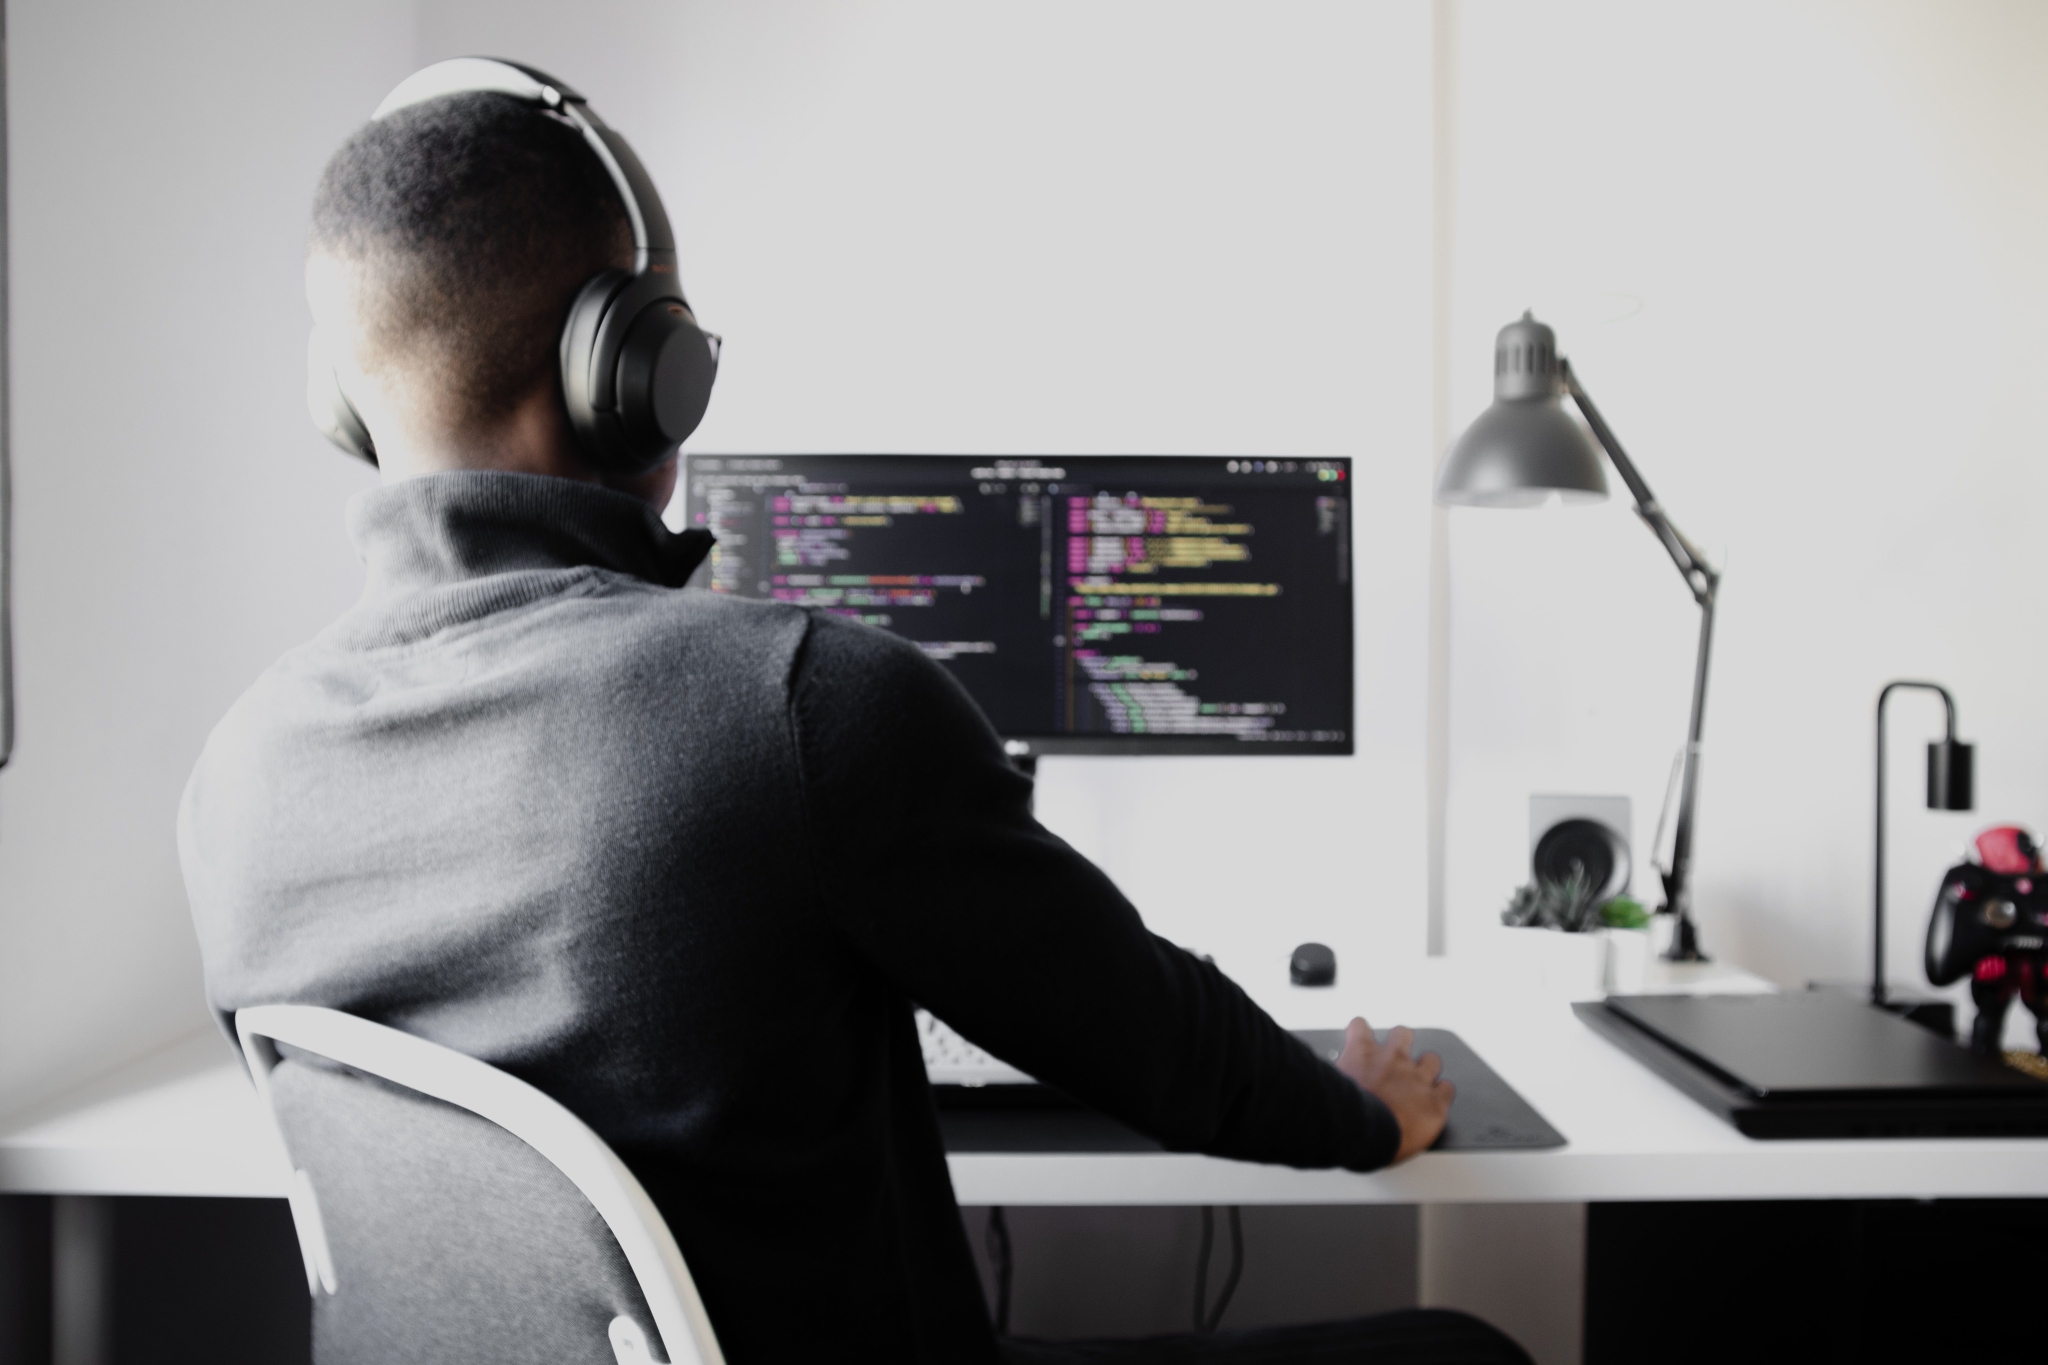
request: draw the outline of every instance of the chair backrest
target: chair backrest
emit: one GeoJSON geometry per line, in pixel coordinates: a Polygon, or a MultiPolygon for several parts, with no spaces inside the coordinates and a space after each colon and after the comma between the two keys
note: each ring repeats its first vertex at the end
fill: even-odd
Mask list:
{"type": "Polygon", "coordinates": [[[638,1181],[604,1142],[564,1107],[530,1085],[465,1054],[342,1012],[309,1006],[277,1005],[242,1009],[235,1020],[251,1073],[292,1159],[291,1205],[315,1302],[315,1358],[319,1365],[425,1365],[644,1365],[723,1365],[722,1353],[674,1237],[638,1181]]]}

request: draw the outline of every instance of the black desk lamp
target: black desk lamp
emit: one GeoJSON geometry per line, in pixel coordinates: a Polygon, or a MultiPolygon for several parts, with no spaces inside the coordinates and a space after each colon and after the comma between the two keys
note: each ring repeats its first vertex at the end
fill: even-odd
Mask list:
{"type": "Polygon", "coordinates": [[[1665,901],[1659,912],[1675,916],[1668,961],[1705,961],[1690,912],[1689,873],[1707,669],[1719,575],[1695,546],[1672,524],[1578,382],[1568,362],[1557,355],[1553,330],[1526,314],[1501,330],[1496,342],[1495,401],[1451,448],[1441,470],[1434,495],[1441,505],[1520,508],[1538,506],[1554,493],[1567,503],[1598,501],[1608,494],[1598,452],[1603,448],[1635,500],[1635,510],[1675,562],[1702,613],[1688,733],[1670,869],[1662,871],[1665,901]],[[1563,409],[1561,399],[1568,392],[1599,445],[1563,409]]]}
{"type": "Polygon", "coordinates": [[[1973,807],[1973,746],[1956,739],[1956,707],[1950,692],[1938,683],[1897,679],[1880,690],[1876,710],[1876,794],[1873,973],[1870,993],[1872,1003],[1883,1007],[1888,1001],[1885,961],[1886,823],[1887,816],[1885,711],[1888,700],[1896,689],[1930,690],[1941,697],[1945,710],[1945,739],[1927,744],[1926,805],[1932,811],[1970,811],[1973,807]]]}

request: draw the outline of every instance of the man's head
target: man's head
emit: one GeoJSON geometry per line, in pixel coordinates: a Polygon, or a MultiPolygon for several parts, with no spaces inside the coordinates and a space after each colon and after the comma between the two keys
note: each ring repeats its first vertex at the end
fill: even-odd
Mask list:
{"type": "MultiPolygon", "coordinates": [[[[316,193],[307,272],[309,301],[344,390],[369,427],[388,478],[455,468],[497,468],[597,478],[577,460],[559,390],[559,336],[571,303],[584,282],[604,268],[631,266],[633,242],[618,191],[577,130],[526,101],[481,91],[428,100],[363,126],[331,158],[316,193]]],[[[671,465],[650,478],[673,478],[671,465]]]]}

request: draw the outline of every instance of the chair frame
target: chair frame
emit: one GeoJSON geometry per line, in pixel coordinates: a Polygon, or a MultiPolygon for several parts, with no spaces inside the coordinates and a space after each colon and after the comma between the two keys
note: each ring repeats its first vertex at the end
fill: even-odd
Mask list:
{"type": "MultiPolygon", "coordinates": [[[[259,1095],[276,1123],[268,1078],[279,1059],[274,1043],[287,1044],[469,1111],[501,1127],[542,1155],[570,1180],[602,1217],[636,1278],[672,1365],[724,1365],[724,1358],[691,1275],[666,1222],[637,1179],[602,1139],[564,1106],[531,1085],[465,1054],[341,1011],[301,1004],[246,1007],[236,1013],[236,1028],[259,1095]]],[[[294,1166],[290,1200],[312,1292],[337,1292],[335,1272],[310,1177],[294,1166]]],[[[654,1359],[632,1320],[623,1317],[612,1323],[612,1341],[619,1360],[654,1359]]]]}

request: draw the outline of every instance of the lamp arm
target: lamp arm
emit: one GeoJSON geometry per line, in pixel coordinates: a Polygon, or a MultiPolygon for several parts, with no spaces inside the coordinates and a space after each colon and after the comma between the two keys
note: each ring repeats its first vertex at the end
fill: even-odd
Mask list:
{"type": "Polygon", "coordinates": [[[1674,961],[1707,961],[1698,946],[1695,927],[1690,911],[1690,872],[1706,686],[1715,614],[1715,599],[1710,591],[1700,602],[1701,616],[1678,814],[1674,830],[1670,868],[1663,873],[1665,904],[1661,908],[1674,914],[1674,932],[1668,955],[1674,961]]]}
{"type": "Polygon", "coordinates": [[[1567,359],[1559,358],[1559,372],[1564,385],[1634,498],[1636,512],[1658,538],[1702,608],[1710,609],[1720,575],[1709,563],[1703,552],[1670,522],[1659,503],[1577,378],[1567,359]]]}
{"type": "Polygon", "coordinates": [[[1678,961],[1703,961],[1690,911],[1690,870],[1706,687],[1720,576],[1699,549],[1674,526],[1578,380],[1567,359],[1559,357],[1559,371],[1562,382],[1634,498],[1636,513],[1657,537],[1680,572],[1701,611],[1688,732],[1670,869],[1663,872],[1665,902],[1661,909],[1674,915],[1674,932],[1668,958],[1678,961]]]}

